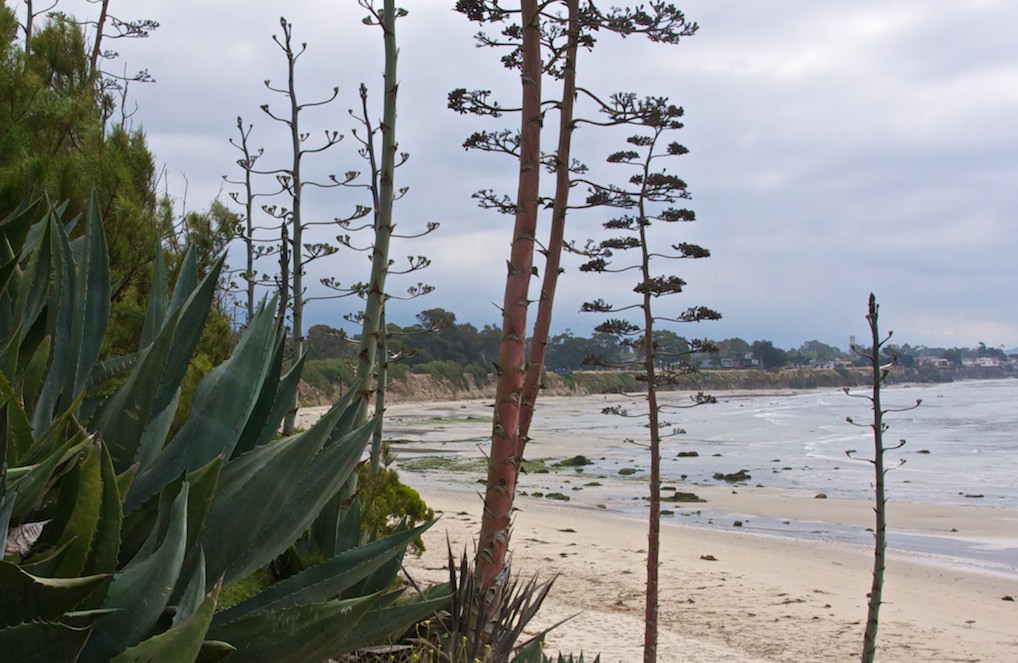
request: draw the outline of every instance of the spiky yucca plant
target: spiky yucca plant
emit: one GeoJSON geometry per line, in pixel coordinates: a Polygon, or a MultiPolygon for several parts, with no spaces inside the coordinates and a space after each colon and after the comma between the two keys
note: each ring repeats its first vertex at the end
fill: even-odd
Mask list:
{"type": "Polygon", "coordinates": [[[421,527],[357,547],[356,527],[324,509],[355,470],[371,434],[372,423],[354,429],[349,399],[339,402],[309,430],[283,439],[273,438],[295,394],[303,357],[283,373],[283,349],[275,334],[274,305],[260,307],[228,360],[212,370],[198,387],[186,423],[170,435],[182,382],[210,308],[221,262],[200,280],[193,254],[187,256],[169,298],[163,266],[158,262],[140,347],[135,355],[98,361],[109,320],[111,283],[101,220],[94,202],[79,237],[71,238],[78,220],[63,223],[61,208],[38,203],[25,205],[0,223],[0,530],[6,534],[4,559],[0,563],[0,650],[7,661],[317,661],[389,638],[448,602],[444,587],[408,599],[391,588],[406,546],[420,534],[421,527]]]}

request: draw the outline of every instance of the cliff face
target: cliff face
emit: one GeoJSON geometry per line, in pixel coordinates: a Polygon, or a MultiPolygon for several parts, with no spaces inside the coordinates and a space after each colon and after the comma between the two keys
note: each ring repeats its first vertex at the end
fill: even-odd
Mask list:
{"type": "MultiPolygon", "coordinates": [[[[792,368],[776,371],[750,370],[729,370],[707,371],[681,376],[672,391],[712,391],[768,389],[801,389],[858,387],[870,384],[870,374],[867,369],[854,367],[832,369],[792,368]]],[[[408,373],[401,378],[390,383],[386,398],[391,402],[409,402],[490,399],[494,393],[493,376],[479,382],[469,373],[456,382],[427,374],[408,373]]],[[[565,396],[598,394],[613,391],[641,391],[643,387],[633,374],[619,371],[576,371],[566,378],[552,373],[546,375],[543,395],[565,396]]],[[[1014,377],[1014,372],[1001,367],[915,368],[893,367],[886,384],[949,382],[959,380],[984,379],[1000,379],[1014,377]]],[[[341,393],[328,393],[302,382],[300,392],[301,403],[306,406],[331,404],[341,393]]]]}
{"type": "MultiPolygon", "coordinates": [[[[478,382],[473,375],[465,374],[460,381],[455,382],[429,374],[407,373],[402,377],[389,383],[386,398],[388,402],[415,402],[490,399],[494,397],[494,376],[478,382]]],[[[308,406],[329,405],[341,395],[337,389],[330,393],[302,382],[300,386],[300,400],[303,405],[308,406]]],[[[568,386],[562,377],[550,373],[546,378],[543,394],[560,396],[579,395],[587,392],[578,392],[568,386]]]]}

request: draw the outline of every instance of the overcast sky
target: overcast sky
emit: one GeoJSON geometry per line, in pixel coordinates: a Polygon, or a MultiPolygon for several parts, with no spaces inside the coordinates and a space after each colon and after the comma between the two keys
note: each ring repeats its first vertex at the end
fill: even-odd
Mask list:
{"type": "MultiPolygon", "coordinates": [[[[581,84],[601,92],[627,91],[667,96],[686,109],[686,127],[675,137],[691,150],[670,168],[688,182],[698,221],[671,229],[667,240],[698,242],[713,251],[709,260],[666,265],[689,282],[686,293],[662,304],[662,312],[703,304],[721,311],[723,321],[675,330],[682,335],[772,340],[785,349],[814,338],[845,348],[852,333],[864,339],[867,293],[877,293],[884,328],[895,330],[896,341],[933,346],[1018,346],[1018,229],[1018,38],[1018,4],[1004,0],[691,0],[679,4],[701,30],[675,47],[607,36],[578,62],[581,84]]],[[[267,149],[263,163],[281,165],[286,157],[286,127],[272,122],[258,108],[264,102],[281,111],[285,99],[264,89],[263,80],[285,83],[285,61],[270,36],[279,33],[280,10],[293,24],[295,39],[309,44],[298,72],[302,100],[314,101],[340,86],[338,102],[308,114],[305,127],[313,133],[337,129],[348,138],[315,161],[320,173],[363,169],[350,133],[358,83],[368,84],[380,115],[382,42],[379,29],[365,26],[355,0],[112,1],[122,18],[152,18],[162,25],[148,40],[115,45],[128,69],[148,68],[158,83],[130,88],[135,125],[143,128],[173,195],[191,209],[206,207],[220,191],[221,175],[239,176],[230,144],[238,114],[255,125],[251,143],[267,149]]],[[[412,188],[396,208],[398,230],[410,232],[429,221],[441,221],[441,229],[426,239],[396,244],[393,255],[425,254],[433,266],[415,278],[437,286],[427,298],[392,307],[391,319],[407,325],[422,308],[443,307],[478,325],[498,320],[512,219],[476,208],[470,195],[482,187],[513,193],[515,166],[508,158],[462,150],[461,142],[474,130],[517,126],[516,116],[483,122],[446,111],[446,94],[455,87],[493,89],[510,106],[518,94],[518,78],[501,68],[496,51],[474,48],[475,27],[441,0],[406,1],[409,16],[399,22],[400,64],[399,141],[412,158],[397,174],[397,185],[412,188]]],[[[598,295],[624,304],[631,295],[631,277],[588,276],[569,268],[561,280],[556,329],[586,334],[599,319],[577,311],[582,301],[598,295]]],[[[345,251],[317,264],[310,280],[333,273],[345,283],[367,278],[368,261],[345,251]]],[[[363,199],[357,191],[310,192],[309,209],[317,219],[342,215],[363,199]]],[[[620,136],[585,128],[576,137],[580,158],[594,166],[620,146],[620,136]]],[[[339,325],[352,304],[345,300],[311,304],[310,322],[339,325]]],[[[576,213],[568,233],[575,241],[598,236],[598,217],[576,213]]],[[[60,7],[78,14],[81,0],[63,0],[60,7]]]]}

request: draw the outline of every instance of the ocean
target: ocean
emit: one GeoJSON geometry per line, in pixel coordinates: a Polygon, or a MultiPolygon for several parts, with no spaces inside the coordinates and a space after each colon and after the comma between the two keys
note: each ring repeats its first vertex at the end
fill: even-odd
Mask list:
{"type": "MultiPolygon", "coordinates": [[[[677,481],[685,474],[685,484],[717,485],[712,476],[747,470],[752,478],[746,484],[821,492],[831,497],[871,499],[874,470],[869,463],[848,458],[845,451],[856,450],[858,457],[873,458],[872,412],[867,399],[851,397],[840,390],[818,390],[786,395],[720,395],[717,404],[666,412],[665,418],[685,432],[668,438],[663,444],[663,482],[677,481]],[[697,452],[697,457],[677,456],[680,452],[697,452]],[[847,417],[866,427],[849,425],[847,417]]],[[[884,410],[909,408],[921,399],[919,408],[885,414],[885,446],[893,446],[905,439],[904,446],[885,455],[889,467],[901,465],[887,474],[888,498],[915,503],[958,504],[1018,508],[1018,379],[888,387],[881,392],[884,410]]],[[[601,438],[641,441],[648,435],[642,420],[597,414],[578,417],[541,411],[538,440],[583,428],[601,438]]],[[[650,461],[644,448],[622,444],[614,458],[644,470],[650,461]]],[[[628,405],[631,415],[645,410],[642,400],[628,405]]],[[[684,406],[688,399],[667,397],[661,402],[684,406]]],[[[850,394],[869,395],[866,389],[853,389],[850,394]]]]}
{"type": "MultiPolygon", "coordinates": [[[[719,393],[718,403],[690,408],[688,396],[664,395],[666,427],[662,453],[662,485],[688,493],[704,487],[768,488],[796,495],[873,501],[872,464],[847,457],[846,451],[855,449],[859,458],[873,457],[872,414],[869,401],[834,388],[789,393],[719,393]],[[730,484],[717,476],[741,472],[749,477],[730,484]]],[[[906,443],[887,454],[887,496],[891,502],[1018,509],[1018,379],[886,387],[882,392],[887,446],[906,443]]],[[[526,456],[552,468],[547,472],[539,468],[521,477],[518,489],[522,499],[554,494],[576,507],[599,508],[634,517],[646,516],[646,480],[649,462],[644,398],[605,397],[539,401],[526,456]],[[556,462],[581,453],[592,463],[579,468],[554,468],[556,462]],[[604,415],[602,408],[620,404],[631,416],[604,415]]],[[[487,449],[490,409],[472,406],[434,426],[395,421],[389,433],[407,441],[396,448],[411,484],[456,482],[473,485],[483,476],[475,466],[487,449]],[[440,468],[423,471],[413,461],[424,456],[475,460],[456,473],[440,468]]],[[[908,523],[890,522],[890,549],[940,558],[1018,577],[1018,521],[1013,521],[992,540],[934,536],[908,528],[908,523]]],[[[872,535],[863,528],[834,523],[747,517],[741,531],[767,535],[822,539],[865,546],[872,545],[872,535]]],[[[665,506],[675,514],[667,522],[685,526],[727,528],[741,515],[718,511],[709,504],[665,506]]],[[[849,393],[864,397],[870,392],[860,387],[849,393]]]]}

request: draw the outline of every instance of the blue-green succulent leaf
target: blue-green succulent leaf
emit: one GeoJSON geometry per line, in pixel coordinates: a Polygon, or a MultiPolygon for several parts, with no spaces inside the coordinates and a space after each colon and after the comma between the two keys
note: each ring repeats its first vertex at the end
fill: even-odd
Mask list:
{"type": "Polygon", "coordinates": [[[153,544],[145,546],[112,580],[103,607],[120,609],[115,613],[102,617],[96,621],[92,634],[80,659],[80,663],[106,663],[114,656],[144,639],[149,635],[162,613],[178,578],[185,554],[188,484],[182,481],[179,491],[173,499],[168,515],[168,523],[156,525],[151,534],[153,544]],[[163,537],[156,541],[162,531],[163,537]]]}

